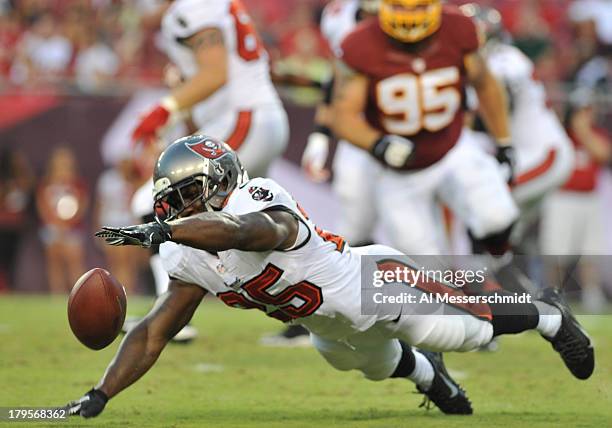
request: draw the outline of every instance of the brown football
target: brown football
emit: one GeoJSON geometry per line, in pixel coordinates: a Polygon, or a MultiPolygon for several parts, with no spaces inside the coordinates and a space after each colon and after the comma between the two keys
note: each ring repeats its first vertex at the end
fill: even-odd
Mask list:
{"type": "Polygon", "coordinates": [[[120,331],[125,319],[127,302],[126,295],[124,288],[108,271],[100,268],[94,268],[81,276],[74,286],[70,294],[68,304],[68,317],[71,330],[81,343],[94,350],[99,350],[104,348],[114,341],[120,331]]]}

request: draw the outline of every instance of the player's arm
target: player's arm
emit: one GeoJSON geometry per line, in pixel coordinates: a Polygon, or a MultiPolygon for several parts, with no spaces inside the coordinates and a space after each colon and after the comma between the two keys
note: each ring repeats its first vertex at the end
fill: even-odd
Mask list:
{"type": "Polygon", "coordinates": [[[221,30],[217,28],[207,28],[184,40],[183,43],[193,51],[198,65],[198,73],[172,90],[170,94],[162,99],[159,104],[143,117],[132,135],[134,141],[150,142],[156,138],[159,131],[172,122],[172,117],[180,116],[182,112],[188,111],[194,105],[208,98],[226,83],[228,71],[227,51],[221,30]]]}
{"type": "Polygon", "coordinates": [[[171,229],[171,240],[192,247],[209,251],[222,251],[230,249],[236,249],[246,251],[261,251],[282,250],[291,247],[297,239],[299,225],[296,216],[286,210],[270,210],[268,211],[256,212],[238,216],[225,213],[204,213],[169,222],[171,229]]]}
{"type": "Polygon", "coordinates": [[[504,88],[494,76],[487,66],[486,62],[479,52],[474,52],[466,56],[464,61],[469,82],[477,92],[480,108],[479,112],[489,133],[494,137],[498,144],[503,146],[511,144],[508,116],[508,107],[507,96],[504,88]]]}
{"type": "Polygon", "coordinates": [[[499,163],[507,168],[506,179],[510,184],[514,178],[515,155],[511,142],[509,122],[509,113],[507,95],[504,86],[497,80],[489,69],[485,60],[478,51],[465,56],[464,61],[469,82],[477,92],[479,103],[479,113],[488,131],[495,140],[498,146],[496,157],[499,163]]]}
{"type": "Polygon", "coordinates": [[[250,213],[243,215],[236,215],[220,212],[207,212],[168,222],[158,221],[140,225],[119,228],[105,227],[96,233],[96,236],[104,238],[109,245],[136,245],[147,247],[168,241],[172,241],[195,248],[213,252],[235,249],[246,251],[262,251],[283,250],[291,247],[295,244],[299,230],[299,225],[297,217],[287,210],[273,208],[264,211],[250,213]]]}
{"type": "Polygon", "coordinates": [[[337,61],[335,69],[335,83],[333,91],[332,106],[333,119],[332,124],[332,130],[338,138],[344,139],[361,148],[369,151],[383,134],[369,125],[364,116],[367,101],[369,80],[366,76],[357,72],[341,61],[337,61]]]}
{"type": "Polygon", "coordinates": [[[118,351],[97,386],[79,400],[72,402],[67,406],[69,413],[86,417],[93,417],[102,412],[107,401],[139,379],[151,368],[170,339],[188,323],[206,293],[201,287],[178,280],[172,279],[169,285],[168,291],[158,298],[154,307],[147,316],[140,321],[124,338],[118,351]]]}
{"type": "Polygon", "coordinates": [[[392,168],[401,168],[406,164],[413,151],[413,143],[408,139],[395,135],[385,135],[371,126],[365,118],[365,111],[367,103],[369,80],[366,76],[355,71],[342,62],[338,62],[336,68],[334,93],[332,105],[332,130],[338,138],[344,139],[361,148],[368,151],[377,159],[392,168]]]}
{"type": "Polygon", "coordinates": [[[220,88],[226,84],[228,71],[227,64],[227,50],[225,46],[223,35],[221,30],[217,28],[207,28],[182,42],[191,49],[196,59],[198,66],[198,73],[172,91],[170,96],[176,104],[177,109],[181,110],[185,110],[207,98],[220,88]]]}

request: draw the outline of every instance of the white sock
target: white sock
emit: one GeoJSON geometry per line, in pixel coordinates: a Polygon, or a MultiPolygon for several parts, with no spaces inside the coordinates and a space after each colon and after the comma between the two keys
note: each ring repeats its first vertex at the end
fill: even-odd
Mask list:
{"type": "Polygon", "coordinates": [[[432,382],[434,377],[434,368],[426,357],[417,350],[413,348],[413,352],[415,357],[415,368],[408,378],[421,387],[426,390],[430,388],[432,382]]]}
{"type": "Polygon", "coordinates": [[[553,338],[557,333],[561,326],[561,313],[558,308],[541,301],[535,301],[534,304],[537,308],[539,313],[539,321],[536,330],[546,337],[549,338],[553,338]]]}

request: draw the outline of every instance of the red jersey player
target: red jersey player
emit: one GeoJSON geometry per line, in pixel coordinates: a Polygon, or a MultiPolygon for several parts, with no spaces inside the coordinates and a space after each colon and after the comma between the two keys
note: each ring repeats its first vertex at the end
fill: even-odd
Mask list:
{"type": "Polygon", "coordinates": [[[368,151],[388,167],[379,180],[380,191],[376,200],[380,217],[394,245],[409,254],[441,254],[445,249],[443,234],[436,213],[437,201],[442,200],[468,225],[472,233],[491,253],[500,254],[505,251],[510,228],[519,214],[496,160],[461,143],[464,88],[468,83],[476,89],[484,121],[499,144],[498,160],[511,166],[512,159],[505,93],[478,52],[480,40],[475,24],[455,7],[441,5],[440,0],[383,0],[378,18],[369,19],[360,24],[342,43],[334,105],[334,132],[340,137],[368,151]]]}

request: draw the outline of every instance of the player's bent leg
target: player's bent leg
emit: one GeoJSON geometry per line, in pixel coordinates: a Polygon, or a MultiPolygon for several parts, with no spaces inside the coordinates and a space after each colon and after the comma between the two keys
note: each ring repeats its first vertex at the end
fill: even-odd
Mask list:
{"type": "Polygon", "coordinates": [[[401,359],[402,351],[399,341],[385,338],[378,332],[365,332],[351,336],[345,340],[328,339],[315,334],[311,334],[311,339],[314,346],[330,365],[340,371],[360,370],[368,380],[379,381],[391,377],[401,359]]]}
{"type": "Polygon", "coordinates": [[[312,334],[312,340],[315,347],[328,363],[337,369],[342,371],[355,370],[361,371],[368,380],[378,381],[390,378],[407,378],[415,383],[419,392],[423,393],[426,397],[426,402],[432,402],[438,406],[442,412],[449,414],[472,414],[471,405],[465,393],[457,383],[448,375],[440,355],[422,352],[412,348],[396,339],[388,339],[375,327],[365,332],[353,335],[342,341],[327,339],[318,335],[312,334]]]}
{"type": "Polygon", "coordinates": [[[459,143],[448,156],[448,162],[453,165],[448,169],[449,173],[439,190],[443,200],[469,228],[475,239],[494,241],[493,252],[499,247],[499,238],[507,235],[507,231],[518,218],[519,210],[513,199],[508,186],[503,177],[496,160],[491,156],[469,145],[459,143]]]}
{"type": "Polygon", "coordinates": [[[360,246],[372,241],[377,218],[376,206],[371,202],[375,200],[375,195],[382,166],[367,152],[344,141],[340,141],[337,148],[333,164],[334,178],[332,184],[333,190],[339,199],[341,211],[338,220],[335,231],[346,239],[351,246],[360,246]]]}
{"type": "Polygon", "coordinates": [[[410,315],[402,316],[396,321],[392,321],[385,324],[385,328],[396,337],[421,349],[437,352],[457,351],[461,352],[473,350],[490,342],[494,335],[493,325],[489,322],[471,315],[452,314],[456,309],[446,308],[447,315],[410,315]]]}
{"type": "Polygon", "coordinates": [[[435,195],[435,189],[444,175],[445,170],[444,165],[435,164],[423,170],[409,173],[398,173],[391,171],[384,171],[381,177],[380,184],[381,191],[376,193],[376,203],[384,229],[393,246],[405,254],[412,255],[422,254],[435,255],[443,253],[446,242],[443,225],[441,209],[435,195]]]}

